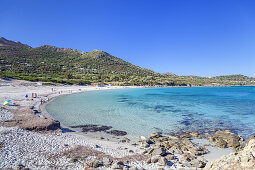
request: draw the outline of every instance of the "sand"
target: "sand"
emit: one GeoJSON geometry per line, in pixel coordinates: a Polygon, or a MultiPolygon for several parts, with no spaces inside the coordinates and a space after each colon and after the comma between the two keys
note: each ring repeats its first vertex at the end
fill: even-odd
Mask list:
{"type": "MultiPolygon", "coordinates": [[[[144,152],[138,146],[134,146],[129,143],[123,143],[109,139],[100,140],[92,136],[82,134],[75,132],[68,132],[64,133],[59,131],[48,133],[41,133],[24,130],[18,126],[12,127],[0,127],[0,140],[1,144],[0,155],[0,168],[13,168],[20,164],[35,169],[50,169],[53,167],[58,167],[58,169],[83,169],[83,164],[94,157],[89,156],[84,158],[83,162],[76,163],[72,162],[72,158],[63,156],[55,156],[77,147],[83,147],[98,151],[107,157],[116,158],[131,157],[144,152]]],[[[61,95],[73,94],[74,93],[99,90],[108,90],[126,88],[139,88],[137,87],[118,87],[114,86],[100,87],[69,85],[44,86],[39,82],[30,82],[19,80],[9,80],[9,81],[0,79],[0,103],[10,99],[12,101],[10,106],[1,106],[0,111],[0,122],[12,119],[15,114],[13,116],[13,110],[23,107],[28,108],[38,111],[35,115],[44,118],[50,118],[51,116],[45,111],[44,106],[52,99],[61,95]],[[32,93],[36,93],[37,97],[32,99],[32,93]]],[[[211,144],[206,148],[211,152],[204,156],[209,162],[232,151],[229,149],[218,149],[211,144]]],[[[156,164],[146,164],[144,159],[127,163],[129,166],[148,169],[154,169],[160,166],[156,164]]],[[[204,143],[208,142],[207,140],[197,139],[194,143],[204,143]]],[[[177,163],[170,169],[177,169],[180,165],[177,163]]]]}

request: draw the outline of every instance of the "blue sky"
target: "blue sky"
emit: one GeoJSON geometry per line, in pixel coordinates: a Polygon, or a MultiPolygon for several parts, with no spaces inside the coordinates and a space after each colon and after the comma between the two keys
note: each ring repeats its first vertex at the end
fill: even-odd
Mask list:
{"type": "Polygon", "coordinates": [[[1,0],[0,21],[0,36],[16,41],[19,41],[35,47],[47,44],[62,47],[67,47],[87,51],[98,49],[103,50],[113,55],[121,58],[139,66],[151,69],[158,72],[173,72],[179,75],[189,75],[210,76],[234,74],[242,74],[255,77],[255,1],[250,0],[75,0],[71,1],[63,0],[1,0]]]}

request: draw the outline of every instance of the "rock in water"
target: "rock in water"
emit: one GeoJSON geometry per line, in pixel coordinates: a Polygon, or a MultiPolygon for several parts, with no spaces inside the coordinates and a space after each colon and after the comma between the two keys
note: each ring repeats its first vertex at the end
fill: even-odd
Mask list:
{"type": "Polygon", "coordinates": [[[112,130],[110,131],[106,131],[106,133],[111,134],[117,136],[123,136],[127,135],[127,132],[118,130],[112,130]]]}

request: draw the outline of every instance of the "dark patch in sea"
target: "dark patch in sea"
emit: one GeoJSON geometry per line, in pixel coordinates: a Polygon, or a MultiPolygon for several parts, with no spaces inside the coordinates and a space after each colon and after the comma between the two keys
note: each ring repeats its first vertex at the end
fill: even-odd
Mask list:
{"type": "Polygon", "coordinates": [[[123,100],[127,100],[131,98],[122,97],[117,99],[123,100]]]}
{"type": "Polygon", "coordinates": [[[181,112],[183,111],[179,109],[174,109],[176,110],[169,110],[174,113],[181,112]]]}
{"type": "Polygon", "coordinates": [[[124,103],[129,101],[131,100],[118,100],[118,102],[124,103]]]}
{"type": "Polygon", "coordinates": [[[163,94],[152,93],[148,93],[144,95],[151,96],[163,96],[163,94]]]}
{"type": "Polygon", "coordinates": [[[191,117],[195,116],[194,115],[194,113],[185,113],[183,114],[182,115],[182,116],[191,117]]]}
{"type": "Polygon", "coordinates": [[[86,125],[69,126],[72,128],[82,128],[82,132],[99,132],[104,131],[104,132],[112,128],[111,126],[102,126],[90,124],[86,125]]]}
{"type": "Polygon", "coordinates": [[[145,109],[152,110],[158,112],[171,112],[172,110],[173,107],[174,109],[174,106],[166,105],[158,105],[152,106],[143,104],[143,108],[145,109]]]}
{"type": "Polygon", "coordinates": [[[118,130],[110,130],[112,131],[107,131],[106,133],[117,136],[123,136],[127,135],[127,132],[118,130]]]}
{"type": "Polygon", "coordinates": [[[72,128],[81,128],[82,130],[82,132],[104,132],[112,135],[119,136],[123,136],[127,134],[127,132],[119,130],[109,130],[113,127],[111,126],[104,126],[103,124],[103,126],[91,124],[86,124],[88,125],[83,125],[69,126],[72,128]]]}
{"type": "Polygon", "coordinates": [[[191,132],[195,131],[201,133],[201,134],[208,133],[212,133],[211,129],[212,130],[229,130],[234,133],[240,135],[245,138],[247,139],[253,133],[255,133],[255,131],[249,128],[244,124],[237,120],[223,121],[224,120],[230,120],[228,119],[222,119],[214,120],[198,118],[188,118],[187,120],[186,116],[183,120],[178,122],[176,128],[170,131],[171,132],[177,133],[187,132],[191,132]],[[178,124],[180,124],[184,126],[182,127],[178,126],[178,124]]]}
{"type": "Polygon", "coordinates": [[[134,102],[127,102],[128,105],[136,105],[138,103],[134,102]]]}

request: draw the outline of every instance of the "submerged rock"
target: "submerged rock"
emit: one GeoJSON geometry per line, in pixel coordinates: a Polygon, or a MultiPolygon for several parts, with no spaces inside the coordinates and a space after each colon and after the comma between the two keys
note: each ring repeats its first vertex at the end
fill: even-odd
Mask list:
{"type": "MultiPolygon", "coordinates": [[[[88,125],[83,125],[69,126],[72,128],[82,128],[82,132],[105,132],[109,134],[111,134],[117,136],[124,136],[128,133],[127,132],[118,130],[109,130],[113,127],[111,126],[107,126],[103,125],[103,126],[91,124],[86,124],[88,125]]],[[[129,141],[129,139],[127,138],[124,140],[129,141]]]]}
{"type": "Polygon", "coordinates": [[[106,131],[106,133],[117,136],[123,136],[127,135],[127,132],[118,130],[113,130],[109,131],[106,131]]]}
{"type": "Polygon", "coordinates": [[[71,128],[82,128],[82,132],[95,132],[106,131],[112,128],[111,126],[103,126],[97,125],[90,124],[86,125],[83,125],[71,126],[71,128]]]}

